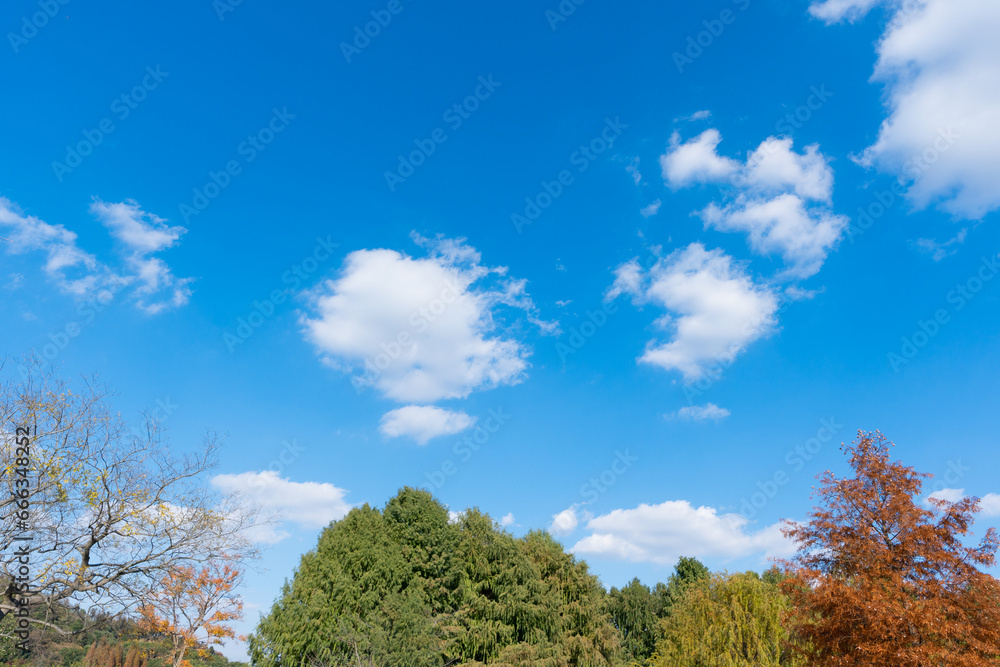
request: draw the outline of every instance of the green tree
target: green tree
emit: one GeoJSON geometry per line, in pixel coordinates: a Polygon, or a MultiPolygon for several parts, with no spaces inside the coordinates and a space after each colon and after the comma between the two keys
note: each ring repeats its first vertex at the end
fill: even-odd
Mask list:
{"type": "Polygon", "coordinates": [[[680,557],[675,567],[675,571],[669,578],[667,584],[657,584],[656,591],[661,599],[661,616],[669,615],[672,607],[683,599],[687,590],[691,585],[709,580],[711,576],[710,570],[696,558],[690,557],[680,557]]]}
{"type": "Polygon", "coordinates": [[[546,533],[539,531],[519,540],[501,529],[489,516],[471,508],[451,522],[447,510],[427,492],[405,488],[380,511],[367,505],[356,509],[323,531],[316,549],[304,555],[292,580],[286,582],[280,597],[249,639],[253,664],[269,667],[296,665],[376,665],[380,667],[442,667],[446,665],[472,665],[559,667],[619,667],[621,650],[618,635],[605,608],[605,593],[598,580],[546,533]]]}
{"type": "Polygon", "coordinates": [[[718,574],[706,581],[690,584],[682,599],[675,604],[668,618],[663,621],[663,636],[652,663],[657,667],[773,667],[796,664],[787,646],[788,634],[782,625],[782,619],[787,607],[787,601],[777,586],[763,581],[754,571],[732,575],[718,574]]]}
{"type": "Polygon", "coordinates": [[[613,588],[608,593],[608,605],[612,621],[621,635],[623,647],[628,658],[635,663],[644,664],[652,656],[661,633],[660,622],[663,601],[636,578],[621,589],[613,588]]]}
{"type": "Polygon", "coordinates": [[[541,663],[547,665],[597,667],[621,664],[623,655],[619,634],[613,624],[606,605],[606,594],[597,577],[589,573],[587,564],[566,553],[561,545],[545,531],[532,531],[520,542],[539,571],[548,606],[556,611],[558,622],[557,642],[553,656],[556,661],[541,663]]]}
{"type": "Polygon", "coordinates": [[[442,589],[441,579],[460,580],[449,571],[437,577],[443,557],[440,551],[450,543],[445,539],[435,543],[434,531],[456,531],[447,522],[447,511],[435,506],[417,501],[413,489],[406,489],[387,507],[389,516],[367,505],[352,510],[344,519],[328,526],[321,535],[316,549],[304,555],[291,583],[286,581],[281,594],[269,614],[262,618],[248,645],[254,665],[279,666],[311,664],[332,665],[354,665],[362,657],[382,667],[409,665],[416,667],[441,665],[444,630],[430,602],[448,598],[452,591],[442,589]],[[420,567],[415,569],[411,561],[420,561],[420,567]]]}

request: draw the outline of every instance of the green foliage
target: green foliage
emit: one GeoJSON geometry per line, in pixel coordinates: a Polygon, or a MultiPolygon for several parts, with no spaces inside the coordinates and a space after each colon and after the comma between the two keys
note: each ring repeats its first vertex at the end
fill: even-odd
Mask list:
{"type": "Polygon", "coordinates": [[[663,600],[636,578],[622,589],[612,588],[608,595],[608,606],[613,623],[621,635],[623,647],[628,658],[634,663],[644,665],[653,654],[657,642],[661,635],[660,621],[664,607],[663,600]]]}
{"type": "Polygon", "coordinates": [[[663,614],[668,615],[672,607],[681,601],[684,597],[686,592],[691,585],[709,580],[711,573],[707,567],[695,558],[681,557],[675,567],[675,572],[669,577],[667,585],[657,584],[657,592],[662,601],[663,614]]]}
{"type": "Polygon", "coordinates": [[[550,667],[602,667],[621,664],[619,638],[604,607],[604,592],[596,578],[546,533],[537,532],[518,540],[498,527],[489,516],[471,508],[452,524],[445,508],[424,491],[405,488],[380,511],[368,506],[357,508],[323,531],[316,549],[304,555],[294,576],[249,640],[253,664],[269,667],[300,665],[377,665],[381,667],[433,667],[462,664],[531,665],[550,667]]]}
{"type": "Polygon", "coordinates": [[[689,584],[686,591],[663,622],[663,636],[653,660],[655,667],[774,667],[794,664],[787,647],[788,634],[780,622],[788,603],[777,586],[752,572],[731,575],[715,575],[708,580],[689,584]]]}

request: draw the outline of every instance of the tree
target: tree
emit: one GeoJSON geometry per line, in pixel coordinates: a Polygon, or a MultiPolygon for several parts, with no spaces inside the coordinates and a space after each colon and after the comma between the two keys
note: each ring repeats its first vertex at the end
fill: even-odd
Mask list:
{"type": "Polygon", "coordinates": [[[443,667],[447,665],[510,667],[620,667],[620,641],[604,605],[604,591],[595,577],[546,533],[537,531],[519,540],[500,528],[489,516],[471,508],[450,521],[448,510],[425,491],[405,487],[380,511],[365,504],[323,530],[315,550],[307,553],[270,611],[261,620],[250,639],[251,661],[261,667],[316,666],[443,667]]]}
{"type": "MultiPolygon", "coordinates": [[[[243,560],[256,556],[256,549],[246,536],[246,527],[261,521],[256,511],[237,495],[222,496],[210,490],[202,477],[214,465],[219,442],[209,435],[199,452],[177,456],[167,447],[155,416],[148,416],[143,429],[132,432],[108,404],[107,394],[90,381],[77,388],[31,366],[23,368],[24,380],[9,378],[0,383],[0,496],[0,552],[11,553],[16,546],[28,545],[29,576],[23,584],[29,609],[46,608],[46,614],[32,615],[29,622],[68,634],[69,626],[52,621],[59,605],[70,602],[122,615],[135,608],[165,573],[177,566],[204,563],[224,552],[243,560]],[[15,538],[27,532],[32,541],[19,543],[15,538]],[[14,428],[25,428],[30,434],[24,437],[14,428]]],[[[17,559],[5,559],[0,567],[0,612],[13,612],[21,593],[15,585],[17,559]]]]}
{"type": "Polygon", "coordinates": [[[657,667],[774,667],[797,664],[787,647],[788,635],[781,622],[787,602],[778,587],[763,581],[754,571],[732,575],[718,574],[690,585],[683,597],[673,607],[670,614],[663,622],[663,636],[652,662],[657,667]]]}
{"type": "Polygon", "coordinates": [[[463,578],[456,555],[459,527],[449,523],[447,510],[423,491],[404,489],[387,504],[385,513],[367,505],[353,509],[342,519],[329,525],[320,535],[316,548],[303,556],[292,580],[284,584],[281,595],[250,637],[250,654],[255,665],[274,667],[305,664],[353,666],[372,663],[383,667],[435,667],[443,664],[444,643],[455,629],[448,614],[456,608],[463,578]]]}
{"type": "Polygon", "coordinates": [[[824,666],[997,666],[1000,653],[1000,584],[979,569],[993,566],[998,543],[996,531],[989,529],[977,547],[963,545],[980,505],[978,498],[967,498],[955,503],[930,498],[928,508],[917,503],[926,475],[890,459],[890,444],[881,433],[858,433],[858,440],[845,449],[855,476],[841,479],[827,471],[818,492],[822,505],[814,509],[808,524],[787,524],[783,532],[798,543],[799,550],[794,560],[785,564],[790,576],[782,585],[794,604],[787,622],[813,664],[824,666]]]}
{"type": "MultiPolygon", "coordinates": [[[[190,566],[177,566],[163,577],[160,590],[154,591],[140,609],[140,629],[152,634],[166,634],[171,638],[173,646],[172,666],[179,667],[185,663],[184,656],[188,648],[199,647],[199,654],[203,656],[207,653],[200,645],[222,645],[225,639],[236,637],[234,630],[227,624],[242,617],[242,602],[234,591],[241,581],[242,573],[223,559],[205,564],[199,572],[190,566]]],[[[121,645],[117,649],[117,663],[113,667],[121,667],[121,645]]]]}
{"type": "Polygon", "coordinates": [[[613,623],[621,634],[623,646],[630,660],[643,664],[652,656],[660,635],[660,619],[663,605],[661,599],[646,586],[641,583],[637,577],[621,589],[613,588],[608,593],[608,606],[613,623]]]}
{"type": "Polygon", "coordinates": [[[662,602],[662,615],[669,615],[671,608],[683,599],[688,588],[692,585],[710,579],[711,573],[705,565],[695,558],[691,557],[680,557],[675,567],[675,571],[669,578],[667,584],[657,584],[656,591],[662,602]]]}

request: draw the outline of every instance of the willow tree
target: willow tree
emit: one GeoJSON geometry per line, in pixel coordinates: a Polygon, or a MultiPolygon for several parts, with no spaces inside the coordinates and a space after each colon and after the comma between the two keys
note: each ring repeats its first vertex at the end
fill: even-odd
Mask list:
{"type": "Polygon", "coordinates": [[[811,664],[826,666],[872,666],[913,667],[932,665],[980,667],[1000,663],[1000,582],[982,570],[994,565],[998,542],[997,532],[991,527],[977,546],[965,546],[979,503],[978,498],[965,498],[955,503],[930,498],[928,508],[918,501],[926,475],[889,458],[891,444],[879,433],[858,433],[858,440],[846,449],[854,476],[840,479],[827,472],[817,493],[823,504],[815,509],[808,523],[788,525],[784,533],[798,543],[799,553],[787,566],[790,576],[783,584],[794,605],[788,623],[805,646],[811,664]]]}
{"type": "Polygon", "coordinates": [[[126,615],[136,608],[173,568],[207,562],[224,552],[243,563],[257,554],[245,531],[260,517],[240,496],[216,494],[203,476],[214,465],[219,442],[210,436],[194,453],[178,456],[167,447],[156,418],[147,418],[142,429],[132,430],[110,406],[107,394],[90,381],[74,385],[30,367],[23,379],[6,379],[0,389],[0,552],[26,554],[0,563],[0,612],[12,613],[25,601],[31,610],[46,609],[46,613],[30,613],[28,622],[65,634],[70,632],[65,610],[73,606],[92,612],[79,617],[87,621],[97,609],[102,616],[126,615]]]}
{"type": "Polygon", "coordinates": [[[708,580],[692,585],[663,622],[663,636],[652,662],[656,667],[772,667],[797,664],[788,647],[788,633],[782,625],[783,614],[787,608],[787,602],[778,587],[764,581],[754,572],[731,574],[715,574],[708,580]]]}

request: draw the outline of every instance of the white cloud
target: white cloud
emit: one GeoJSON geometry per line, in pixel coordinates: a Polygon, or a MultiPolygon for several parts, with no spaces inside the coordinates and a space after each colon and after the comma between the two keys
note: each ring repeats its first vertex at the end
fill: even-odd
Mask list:
{"type": "Polygon", "coordinates": [[[824,210],[807,208],[802,199],[792,194],[782,194],[771,199],[753,200],[740,199],[723,209],[712,203],[700,214],[706,225],[724,231],[747,232],[751,249],[760,254],[779,254],[788,266],[779,277],[806,278],[816,274],[841,237],[849,222],[846,216],[836,215],[824,210]]]}
{"type": "Polygon", "coordinates": [[[590,534],[577,542],[571,549],[576,554],[637,562],[648,562],[667,565],[673,565],[680,556],[709,557],[728,559],[759,553],[762,558],[791,555],[795,547],[781,535],[780,524],[773,524],[755,532],[750,532],[750,521],[742,515],[733,513],[721,514],[714,508],[704,506],[695,508],[688,501],[676,500],[654,505],[642,504],[633,509],[619,509],[592,519],[585,525],[590,534]]]}
{"type": "Polygon", "coordinates": [[[736,161],[719,155],[716,149],[721,140],[721,133],[713,128],[705,131],[697,137],[682,144],[679,133],[675,132],[670,139],[670,150],[660,158],[663,179],[674,189],[698,182],[715,182],[727,179],[738,171],[739,166],[736,161]]]}
{"type": "Polygon", "coordinates": [[[958,250],[957,246],[961,245],[965,240],[967,236],[967,229],[962,228],[955,237],[943,242],[939,242],[933,239],[919,238],[912,243],[920,250],[932,256],[933,261],[938,262],[951,255],[955,254],[958,250]]]}
{"type": "Polygon", "coordinates": [[[640,214],[644,217],[648,218],[654,215],[658,212],[660,208],[662,203],[660,199],[657,199],[648,205],[640,210],[640,214]]]}
{"type": "Polygon", "coordinates": [[[136,202],[131,200],[125,202],[109,204],[96,199],[90,209],[108,229],[111,235],[126,245],[130,249],[143,254],[153,253],[173,246],[186,231],[183,227],[169,227],[164,219],[141,210],[136,202]]]}
{"type": "Polygon", "coordinates": [[[512,513],[508,513],[501,518],[500,523],[501,527],[507,527],[513,525],[515,521],[515,517],[512,513]]]}
{"type": "Polygon", "coordinates": [[[164,260],[149,255],[174,246],[186,229],[178,226],[170,227],[165,220],[153,214],[143,211],[135,201],[108,204],[96,199],[90,210],[108,229],[111,235],[123,244],[126,254],[126,261],[137,284],[135,291],[138,297],[137,306],[148,313],[155,314],[167,308],[183,306],[189,302],[191,294],[190,284],[192,279],[177,279],[164,260]]]}
{"type": "MultiPolygon", "coordinates": [[[[995,517],[1000,516],[1000,494],[994,493],[988,493],[980,498],[980,510],[983,517],[995,517]]],[[[951,503],[956,503],[965,498],[965,489],[948,488],[944,488],[929,494],[927,500],[934,499],[941,500],[951,503]]]]}
{"type": "Polygon", "coordinates": [[[995,120],[1000,114],[1000,39],[1000,5],[994,0],[923,0],[903,3],[841,0],[815,3],[811,13],[830,22],[845,20],[855,21],[877,4],[885,4],[893,16],[878,45],[873,80],[882,82],[887,88],[887,118],[882,122],[876,142],[863,152],[861,163],[895,174],[909,184],[908,197],[918,209],[935,203],[958,218],[979,219],[1000,206],[1000,190],[995,186],[1000,174],[1000,127],[995,120]]]}
{"type": "Polygon", "coordinates": [[[662,317],[656,322],[660,328],[672,330],[672,339],[666,343],[651,340],[639,361],[681,372],[688,383],[698,379],[708,367],[720,361],[732,359],[754,341],[771,333],[776,325],[775,317],[779,304],[777,295],[768,288],[754,283],[751,277],[728,256],[718,249],[709,251],[699,243],[693,243],[656,263],[649,271],[644,273],[635,260],[623,264],[616,271],[616,279],[605,298],[612,299],[623,293],[631,294],[636,304],[651,303],[664,307],[673,314],[662,317]]]}
{"type": "Polygon", "coordinates": [[[698,421],[713,420],[720,420],[730,416],[731,412],[712,403],[708,403],[703,406],[696,405],[683,407],[677,411],[676,416],[683,419],[698,421]]]}
{"type": "Polygon", "coordinates": [[[623,294],[628,294],[634,297],[641,297],[642,290],[643,272],[641,267],[636,259],[632,259],[622,264],[613,271],[615,279],[612,285],[606,292],[604,297],[606,301],[611,301],[623,294]]]}
{"type": "Polygon", "coordinates": [[[8,199],[0,197],[0,225],[5,229],[11,243],[7,248],[13,254],[25,254],[32,251],[43,251],[47,257],[42,269],[60,290],[78,297],[94,297],[111,294],[126,282],[123,278],[116,276],[93,255],[82,250],[77,244],[77,235],[61,225],[47,223],[34,216],[24,215],[20,208],[8,199]]]}
{"type": "Polygon", "coordinates": [[[463,412],[457,412],[431,406],[408,405],[388,412],[381,418],[379,430],[385,437],[410,437],[421,445],[436,437],[458,433],[470,427],[475,423],[475,419],[463,412]]]}
{"type": "Polygon", "coordinates": [[[801,155],[792,151],[793,139],[769,137],[760,144],[748,157],[743,178],[745,183],[767,191],[783,191],[789,188],[800,197],[821,201],[830,201],[834,179],[832,171],[826,159],[819,151],[818,145],[807,146],[801,155]]]}
{"type": "Polygon", "coordinates": [[[873,8],[883,2],[883,0],[826,0],[813,4],[809,9],[811,14],[828,22],[835,22],[845,20],[853,23],[861,19],[873,8]]]}
{"type": "Polygon", "coordinates": [[[1000,517],[1000,494],[994,493],[989,493],[981,498],[981,510],[983,515],[989,517],[1000,517]]]}
{"type": "MultiPolygon", "coordinates": [[[[274,470],[236,474],[221,474],[212,478],[211,484],[223,492],[240,494],[252,503],[261,507],[265,513],[272,514],[280,521],[294,523],[304,528],[320,528],[344,517],[352,506],[343,499],[347,492],[329,483],[306,482],[300,483],[281,478],[274,470]]],[[[284,531],[265,525],[257,528],[255,538],[264,541],[279,541],[289,534],[284,531]]]]}
{"type": "Polygon", "coordinates": [[[538,320],[534,304],[526,292],[526,281],[507,278],[507,268],[482,266],[480,254],[461,240],[428,240],[414,235],[415,240],[428,250],[428,257],[417,259],[389,249],[359,250],[348,255],[337,278],[325,281],[311,292],[311,314],[300,318],[305,337],[315,345],[324,362],[339,370],[360,371],[351,381],[357,386],[374,386],[386,396],[401,402],[430,403],[441,399],[465,397],[473,391],[519,383],[524,377],[529,349],[510,334],[514,327],[504,325],[521,314],[545,333],[558,331],[557,324],[538,320]]]}
{"type": "Polygon", "coordinates": [[[122,245],[125,266],[116,271],[77,245],[78,236],[59,224],[51,224],[32,216],[26,216],[14,203],[0,197],[0,224],[11,236],[10,252],[23,254],[34,251],[43,252],[48,256],[42,269],[60,290],[79,298],[99,299],[107,303],[118,291],[132,286],[132,297],[139,308],[149,313],[156,313],[168,307],[182,306],[188,302],[191,292],[188,286],[192,279],[177,279],[163,260],[150,255],[173,246],[185,230],[180,227],[169,227],[163,219],[143,211],[134,200],[110,205],[96,200],[90,210],[122,245]]]}
{"type": "Polygon", "coordinates": [[[639,169],[640,157],[635,157],[626,167],[626,172],[630,174],[635,184],[639,185],[642,179],[642,175],[639,169]]]}
{"type": "Polygon", "coordinates": [[[562,537],[571,534],[577,527],[579,523],[579,519],[575,507],[571,507],[553,515],[551,524],[548,528],[548,532],[556,537],[562,537]]]}
{"type": "Polygon", "coordinates": [[[770,137],[761,142],[744,163],[718,156],[715,149],[722,136],[713,129],[684,144],[675,139],[669,152],[661,157],[665,165],[675,165],[663,173],[673,188],[696,179],[685,174],[700,174],[698,179],[735,186],[737,195],[724,206],[712,203],[700,213],[705,224],[721,231],[747,233],[752,250],[761,254],[779,254],[788,266],[779,277],[783,279],[800,279],[810,277],[819,271],[828,254],[837,244],[849,222],[846,217],[833,214],[829,209],[834,179],[832,170],[816,144],[807,146],[802,153],[795,153],[791,139],[770,137]],[[721,164],[718,160],[725,160],[725,167],[697,169],[693,166],[699,159],[708,164],[721,164]],[[687,168],[676,168],[676,163],[687,164],[687,168]],[[682,157],[686,149],[691,155],[682,157]]]}
{"type": "Polygon", "coordinates": [[[941,500],[951,503],[957,503],[965,497],[964,489],[945,488],[934,492],[928,496],[928,500],[932,499],[941,500]]]}

